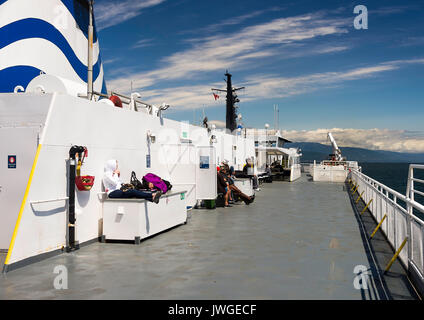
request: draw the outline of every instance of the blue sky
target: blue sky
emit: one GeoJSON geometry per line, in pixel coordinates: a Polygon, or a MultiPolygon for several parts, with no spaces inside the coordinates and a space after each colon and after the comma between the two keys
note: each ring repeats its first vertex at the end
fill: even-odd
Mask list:
{"type": "Polygon", "coordinates": [[[124,1],[96,0],[95,13],[108,89],[129,93],[133,81],[133,91],[139,92],[144,100],[159,104],[165,101],[173,106],[167,113],[167,117],[178,120],[199,121],[203,110],[210,120],[225,121],[225,98],[214,101],[210,87],[225,88],[224,75],[226,69],[233,74],[234,86],[247,86],[239,95],[239,103],[245,126],[262,128],[266,122],[273,124],[273,105],[278,103],[280,112],[280,128],[284,129],[287,135],[304,132],[304,140],[323,128],[333,128],[366,130],[370,133],[365,140],[375,138],[375,128],[385,132],[383,142],[371,141],[368,147],[401,151],[424,151],[423,119],[424,83],[424,1],[249,1],[138,0],[124,1]],[[368,30],[356,30],[353,25],[355,15],[352,10],[360,3],[368,8],[368,30]],[[397,138],[401,144],[394,148],[389,140],[397,138]]]}

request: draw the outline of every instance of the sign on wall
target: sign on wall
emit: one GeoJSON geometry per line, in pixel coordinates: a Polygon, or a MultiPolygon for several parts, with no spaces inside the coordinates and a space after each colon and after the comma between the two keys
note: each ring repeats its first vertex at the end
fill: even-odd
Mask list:
{"type": "Polygon", "coordinates": [[[16,167],[16,155],[8,155],[8,168],[11,169],[15,169],[16,167]]]}
{"type": "Polygon", "coordinates": [[[151,157],[148,153],[146,156],[146,168],[150,168],[151,166],[151,157]]]}
{"type": "Polygon", "coordinates": [[[200,156],[200,169],[209,169],[209,158],[210,160],[209,156],[200,156]]]}

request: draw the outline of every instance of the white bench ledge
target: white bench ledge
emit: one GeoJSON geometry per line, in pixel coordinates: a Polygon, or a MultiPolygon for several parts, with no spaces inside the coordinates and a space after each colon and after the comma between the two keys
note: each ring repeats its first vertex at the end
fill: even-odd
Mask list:
{"type": "Polygon", "coordinates": [[[102,240],[134,240],[137,244],[142,239],[146,238],[169,229],[175,226],[186,223],[187,219],[187,212],[186,197],[182,195],[187,192],[186,189],[175,188],[162,195],[158,204],[150,202],[145,199],[131,198],[118,198],[106,199],[103,203],[103,231],[102,240]]]}

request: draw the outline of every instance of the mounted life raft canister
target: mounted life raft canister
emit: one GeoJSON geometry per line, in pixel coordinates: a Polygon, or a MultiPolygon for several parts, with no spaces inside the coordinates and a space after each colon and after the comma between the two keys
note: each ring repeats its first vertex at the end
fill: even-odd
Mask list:
{"type": "Polygon", "coordinates": [[[86,156],[87,158],[88,154],[88,150],[86,148],[83,154],[82,159],[78,159],[77,172],[77,174],[75,178],[75,183],[79,191],[87,191],[91,190],[91,189],[94,184],[95,177],[93,176],[86,175],[81,177],[80,173],[81,167],[86,156]]]}

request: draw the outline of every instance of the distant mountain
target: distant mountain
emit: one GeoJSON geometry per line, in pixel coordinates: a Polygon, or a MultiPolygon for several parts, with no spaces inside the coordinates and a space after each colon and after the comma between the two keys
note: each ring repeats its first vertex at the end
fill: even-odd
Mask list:
{"type": "MultiPolygon", "coordinates": [[[[405,153],[377,150],[371,150],[362,148],[344,147],[340,147],[343,156],[347,157],[347,160],[362,162],[392,162],[415,163],[424,163],[424,153],[405,153]]],[[[302,151],[301,162],[307,162],[315,160],[320,161],[328,159],[328,155],[332,153],[332,147],[329,145],[324,145],[319,143],[303,142],[298,142],[296,143],[287,143],[283,146],[288,148],[293,147],[299,147],[302,151]]]]}

